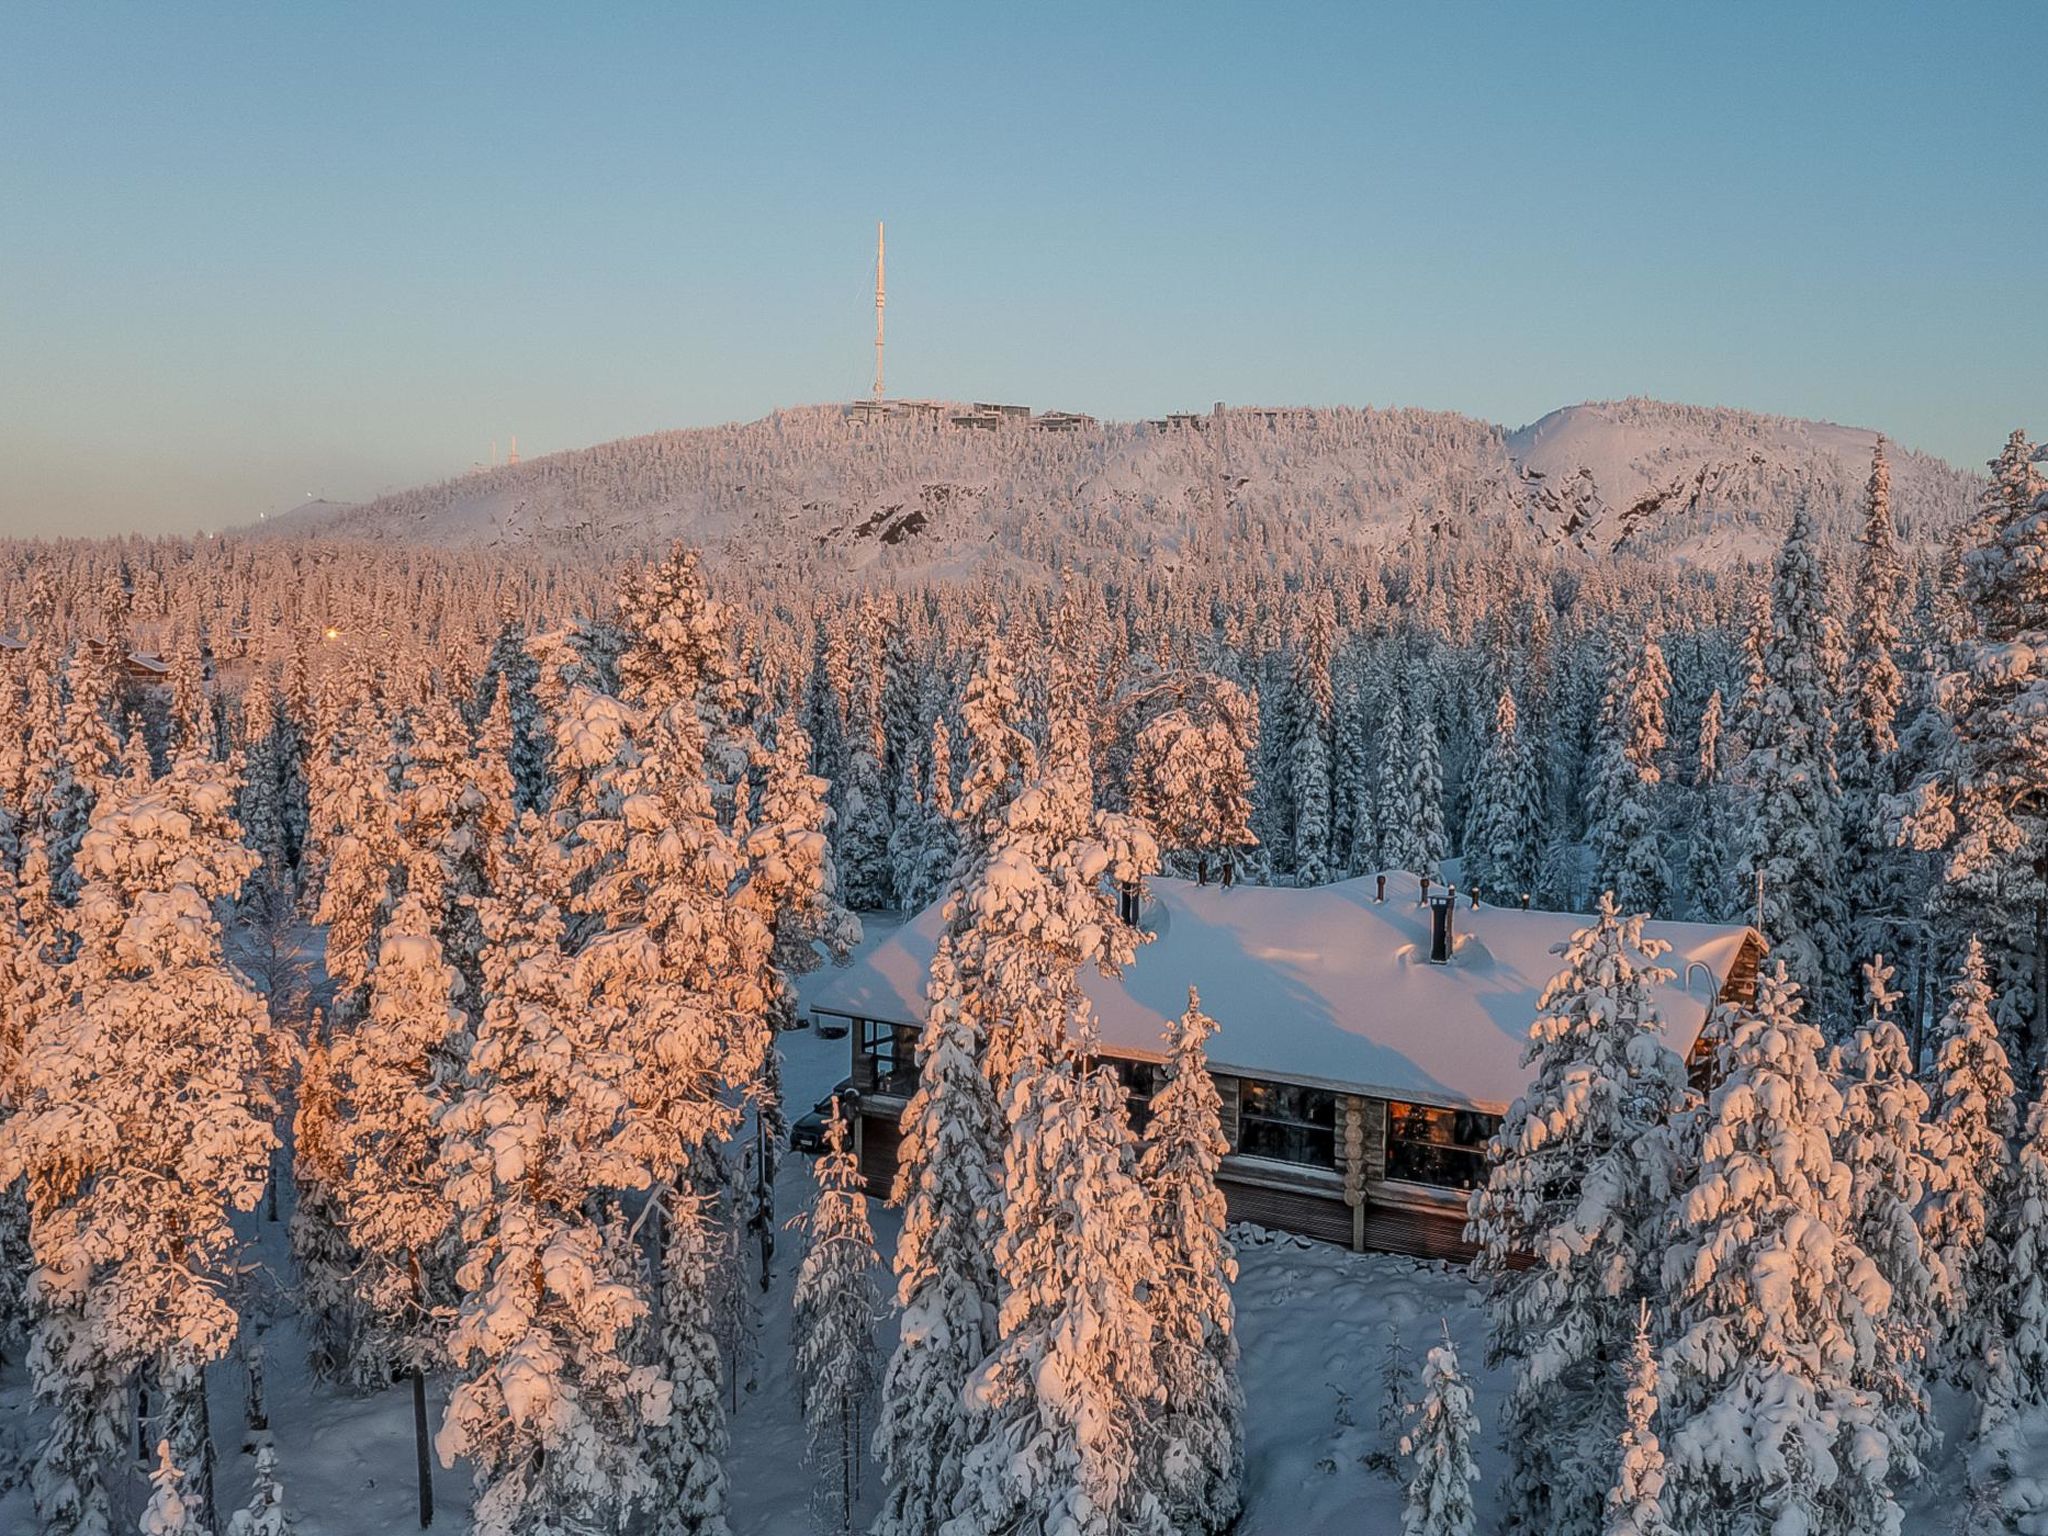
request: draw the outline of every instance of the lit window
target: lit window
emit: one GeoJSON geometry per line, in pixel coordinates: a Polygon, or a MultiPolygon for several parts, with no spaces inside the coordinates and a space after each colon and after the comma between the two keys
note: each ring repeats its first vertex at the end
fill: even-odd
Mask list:
{"type": "Polygon", "coordinates": [[[1327,1091],[1254,1079],[1241,1080],[1237,1152],[1243,1155],[1330,1169],[1337,1167],[1336,1148],[1337,1095],[1327,1091]]]}
{"type": "Polygon", "coordinates": [[[1454,1189],[1471,1189],[1484,1180],[1486,1173],[1486,1146],[1500,1124],[1498,1116],[1425,1105],[1394,1102],[1388,1104],[1387,1179],[1454,1189]]]}
{"type": "Polygon", "coordinates": [[[858,1021],[859,1041],[855,1061],[855,1086],[861,1092],[903,1097],[907,1098],[915,1091],[918,1079],[916,1048],[919,1032],[916,1027],[863,1019],[858,1021]]]}

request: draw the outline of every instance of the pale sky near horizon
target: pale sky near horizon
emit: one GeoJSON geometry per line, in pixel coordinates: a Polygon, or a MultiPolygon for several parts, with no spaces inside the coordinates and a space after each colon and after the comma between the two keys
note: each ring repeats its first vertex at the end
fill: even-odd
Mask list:
{"type": "Polygon", "coordinates": [[[1852,422],[1974,468],[2018,425],[2048,432],[2048,75],[2038,66],[2048,9],[2034,4],[1554,4],[705,6],[0,0],[0,536],[218,529],[315,494],[343,501],[459,472],[517,433],[523,456],[865,393],[871,369],[873,221],[889,220],[891,392],[1025,401],[1124,418],[1227,401],[1429,405],[1518,425],[1564,403],[1636,393],[1852,422]]]}

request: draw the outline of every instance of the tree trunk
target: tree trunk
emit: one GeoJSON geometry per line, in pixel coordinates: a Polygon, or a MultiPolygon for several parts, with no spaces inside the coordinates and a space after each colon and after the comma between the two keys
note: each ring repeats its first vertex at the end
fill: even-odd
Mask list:
{"type": "Polygon", "coordinates": [[[416,1366],[412,1373],[413,1403],[414,1407],[417,1469],[419,1493],[419,1522],[422,1529],[431,1527],[434,1511],[425,1379],[423,1370],[416,1366]]]}

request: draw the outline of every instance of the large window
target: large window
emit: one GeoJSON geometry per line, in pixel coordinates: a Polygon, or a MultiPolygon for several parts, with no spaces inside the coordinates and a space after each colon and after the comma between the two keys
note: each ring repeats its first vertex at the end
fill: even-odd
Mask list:
{"type": "Polygon", "coordinates": [[[1426,1105],[1392,1102],[1388,1106],[1388,1128],[1386,1174],[1388,1179],[1453,1189],[1471,1189],[1486,1177],[1486,1146],[1499,1124],[1499,1117],[1426,1105]]]}
{"type": "Polygon", "coordinates": [[[916,1047],[919,1031],[916,1027],[863,1019],[858,1021],[858,1042],[855,1059],[855,1086],[860,1092],[896,1096],[908,1098],[916,1089],[918,1078],[916,1047]]]}
{"type": "Polygon", "coordinates": [[[1245,1155],[1329,1169],[1337,1167],[1337,1095],[1326,1091],[1254,1079],[1241,1079],[1238,1138],[1235,1152],[1245,1155]]]}
{"type": "Polygon", "coordinates": [[[1152,1117],[1151,1102],[1162,1081],[1159,1065],[1148,1061],[1111,1057],[1101,1058],[1119,1082],[1124,1092],[1128,1121],[1133,1132],[1141,1137],[1147,1132],[1152,1117]]]}

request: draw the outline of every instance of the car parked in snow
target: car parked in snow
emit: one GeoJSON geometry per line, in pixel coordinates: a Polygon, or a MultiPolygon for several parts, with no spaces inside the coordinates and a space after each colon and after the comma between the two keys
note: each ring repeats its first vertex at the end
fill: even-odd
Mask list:
{"type": "Polygon", "coordinates": [[[789,1144],[793,1150],[814,1155],[822,1153],[825,1149],[826,1126],[831,1116],[834,1099],[838,1099],[842,1116],[850,1119],[858,1106],[858,1094],[854,1091],[851,1077],[842,1080],[829,1095],[817,1102],[811,1111],[794,1122],[789,1131],[789,1144]]]}

